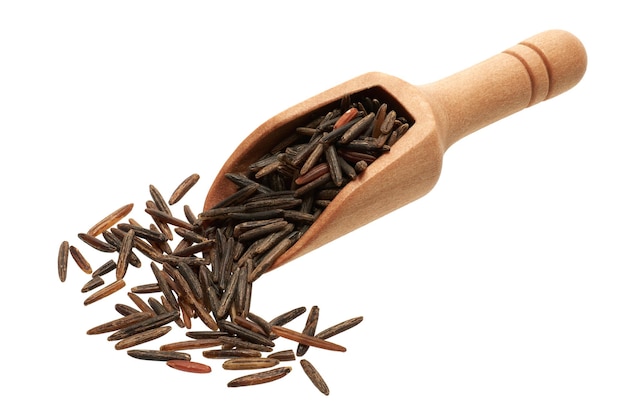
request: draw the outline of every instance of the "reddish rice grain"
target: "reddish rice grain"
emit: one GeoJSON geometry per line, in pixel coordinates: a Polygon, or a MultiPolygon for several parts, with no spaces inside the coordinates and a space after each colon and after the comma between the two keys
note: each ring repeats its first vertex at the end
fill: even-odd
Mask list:
{"type": "Polygon", "coordinates": [[[170,360],[165,363],[170,367],[177,370],[194,373],[210,373],[212,370],[210,366],[205,364],[191,361],[179,360],[170,360]]]}

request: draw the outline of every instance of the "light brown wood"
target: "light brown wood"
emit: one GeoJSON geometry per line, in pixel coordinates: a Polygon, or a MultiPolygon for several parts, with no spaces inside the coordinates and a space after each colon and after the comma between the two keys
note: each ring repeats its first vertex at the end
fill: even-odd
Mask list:
{"type": "Polygon", "coordinates": [[[368,73],[339,85],[282,112],[261,125],[244,140],[225,163],[206,197],[204,208],[208,209],[235,191],[235,186],[223,176],[229,172],[245,171],[246,167],[268,151],[284,133],[292,130],[313,111],[341,99],[344,95],[369,89],[392,104],[400,104],[416,122],[390,152],[380,157],[355,180],[349,183],[329,205],[305,234],[284,254],[274,262],[273,268],[280,266],[346,234],[425,195],[433,188],[439,178],[444,153],[456,141],[477,130],[514,113],[567,91],[579,82],[586,70],[587,58],[583,45],[575,36],[563,30],[550,30],[534,36],[479,64],[434,83],[417,87],[398,78],[380,73],[368,73]]]}

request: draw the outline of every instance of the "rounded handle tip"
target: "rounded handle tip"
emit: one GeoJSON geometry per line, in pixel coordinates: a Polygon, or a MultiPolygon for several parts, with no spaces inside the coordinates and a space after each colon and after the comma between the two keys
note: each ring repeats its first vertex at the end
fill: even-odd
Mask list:
{"type": "Polygon", "coordinates": [[[521,42],[517,45],[503,52],[515,56],[525,65],[532,82],[532,96],[530,105],[552,98],[570,89],[580,81],[585,73],[587,65],[587,54],[582,42],[572,34],[563,30],[550,30],[538,34],[521,42]]]}

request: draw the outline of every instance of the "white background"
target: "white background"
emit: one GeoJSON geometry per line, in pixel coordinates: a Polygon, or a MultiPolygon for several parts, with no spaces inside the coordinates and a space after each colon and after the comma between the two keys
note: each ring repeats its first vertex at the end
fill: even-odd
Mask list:
{"type": "MultiPolygon", "coordinates": [[[[5,1],[0,4],[0,116],[2,203],[2,369],[1,416],[32,416],[36,414],[108,416],[222,416],[229,412],[249,416],[344,416],[497,417],[622,417],[626,415],[626,318],[624,114],[623,16],[610,1],[578,2],[462,2],[338,1],[294,2],[128,1],[5,1]],[[441,180],[428,196],[262,278],[256,285],[252,311],[269,318],[297,306],[321,306],[320,328],[360,314],[364,323],[333,340],[349,348],[345,354],[310,350],[307,356],[325,377],[332,393],[325,398],[307,380],[297,362],[288,378],[262,387],[228,389],[225,383],[236,375],[215,364],[211,375],[189,375],[117,352],[104,336],[86,336],[86,329],[115,317],[114,303],[129,302],[124,292],[86,308],[79,288],[90,278],[71,264],[67,282],[58,281],[55,262],[60,241],[67,240],[83,249],[95,268],[108,259],[85,246],[76,236],[112,210],[131,201],[137,205],[131,216],[147,223],[142,208],[152,183],[167,196],[182,179],[197,171],[201,181],[173,211],[182,216],[183,203],[199,211],[204,197],[221,164],[240,141],[269,117],[322,91],[368,71],[382,71],[419,85],[435,81],[487,58],[539,32],[554,28],[569,30],[584,42],[590,59],[586,76],[573,90],[505,119],[460,141],[446,152],[441,180]]],[[[127,280],[132,286],[153,280],[149,268],[132,271],[127,280]]]]}

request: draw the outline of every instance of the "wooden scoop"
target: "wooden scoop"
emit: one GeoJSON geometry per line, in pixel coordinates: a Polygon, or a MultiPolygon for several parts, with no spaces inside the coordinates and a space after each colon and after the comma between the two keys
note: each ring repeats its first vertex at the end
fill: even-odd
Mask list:
{"type": "Polygon", "coordinates": [[[389,75],[378,73],[367,73],[335,87],[292,107],[270,119],[255,130],[240,144],[221,169],[205,200],[204,211],[235,192],[236,186],[224,177],[226,173],[247,171],[248,165],[256,161],[289,132],[302,125],[312,113],[338,102],[345,95],[365,92],[369,97],[376,97],[388,104],[390,109],[400,109],[415,123],[389,151],[377,159],[356,179],[348,183],[327,207],[303,236],[275,262],[272,268],[276,268],[423,196],[433,188],[439,177],[444,153],[454,142],[471,133],[496,121],[537,103],[556,96],[576,85],[585,73],[587,61],[585,49],[579,40],[570,33],[559,30],[550,30],[536,35],[477,65],[432,84],[416,86],[389,75]]]}

